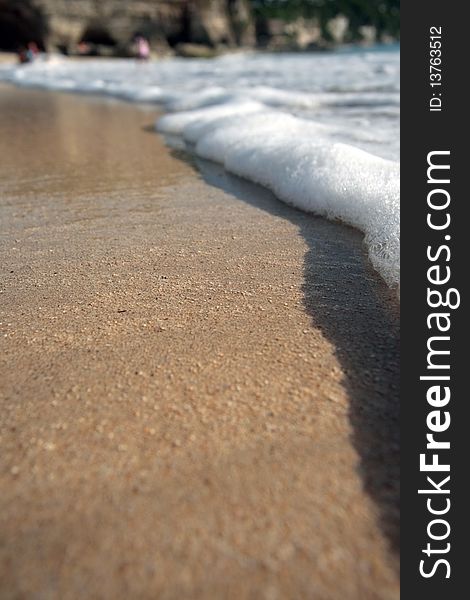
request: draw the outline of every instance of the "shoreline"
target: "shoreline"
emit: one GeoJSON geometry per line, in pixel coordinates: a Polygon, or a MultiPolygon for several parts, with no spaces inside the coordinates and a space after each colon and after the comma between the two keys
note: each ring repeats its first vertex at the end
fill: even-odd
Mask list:
{"type": "MultiPolygon", "coordinates": [[[[329,46],[321,46],[314,48],[266,48],[245,46],[232,49],[224,50],[206,56],[202,56],[198,54],[193,55],[189,55],[174,53],[162,54],[155,57],[151,57],[149,62],[154,62],[170,58],[187,58],[188,60],[202,58],[212,59],[224,56],[228,56],[246,53],[261,54],[312,54],[312,55],[328,53],[346,53],[366,50],[387,52],[395,49],[400,46],[400,41],[397,39],[392,41],[371,43],[365,42],[356,42],[346,43],[329,46]]],[[[71,60],[128,60],[136,57],[131,56],[118,56],[96,55],[98,56],[65,55],[58,52],[46,52],[45,55],[49,57],[62,57],[71,60]]],[[[18,64],[16,52],[0,51],[0,64],[18,64]]],[[[209,47],[203,46],[201,47],[210,51],[215,51],[209,47]]],[[[198,44],[185,44],[188,46],[201,46],[198,44]]]]}
{"type": "Polygon", "coordinates": [[[375,153],[368,147],[324,137],[320,143],[313,144],[311,140],[321,138],[322,125],[306,119],[299,118],[284,109],[274,114],[268,101],[249,97],[243,101],[223,93],[220,99],[199,97],[194,104],[185,105],[185,94],[173,101],[158,87],[135,89],[115,82],[108,90],[101,80],[86,84],[76,76],[61,83],[59,79],[55,84],[30,81],[10,81],[15,85],[31,89],[45,89],[105,98],[114,98],[143,106],[157,105],[163,113],[155,127],[163,135],[178,136],[188,141],[198,157],[223,164],[226,170],[272,191],[277,198],[308,213],[351,225],[363,233],[371,263],[387,284],[399,294],[400,255],[399,250],[399,162],[375,153]],[[258,139],[266,134],[266,114],[277,134],[278,148],[268,151],[258,139]],[[313,170],[306,167],[300,175],[297,167],[307,159],[318,166],[313,170]],[[253,153],[264,157],[264,164],[255,168],[250,157],[253,153]],[[218,135],[211,135],[210,124],[216,127],[218,135]],[[287,186],[290,171],[297,174],[287,186]],[[280,128],[283,133],[281,145],[276,127],[280,128]]]}
{"type": "Polygon", "coordinates": [[[2,332],[6,351],[0,362],[2,415],[0,479],[3,487],[1,528],[5,542],[0,551],[4,597],[42,592],[52,598],[75,598],[81,589],[101,597],[137,597],[250,598],[318,597],[362,599],[398,598],[396,539],[398,534],[396,418],[399,326],[392,296],[366,262],[360,233],[299,211],[279,202],[266,190],[231,176],[219,166],[201,162],[199,174],[146,128],[152,118],[132,104],[9,87],[1,94],[0,139],[10,141],[0,168],[2,199],[2,332]]]}

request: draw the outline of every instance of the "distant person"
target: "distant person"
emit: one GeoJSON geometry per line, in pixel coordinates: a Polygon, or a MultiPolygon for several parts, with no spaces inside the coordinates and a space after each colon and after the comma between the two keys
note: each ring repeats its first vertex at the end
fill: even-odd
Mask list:
{"type": "Polygon", "coordinates": [[[39,48],[35,42],[28,42],[27,47],[21,46],[17,53],[20,64],[32,63],[36,59],[39,54],[39,48]]]}
{"type": "Polygon", "coordinates": [[[90,44],[84,41],[80,41],[78,45],[77,50],[79,55],[82,56],[87,56],[91,54],[91,49],[90,44]]]}
{"type": "Polygon", "coordinates": [[[20,64],[24,64],[28,62],[27,49],[23,46],[19,48],[17,52],[18,60],[20,64]]]}
{"type": "Polygon", "coordinates": [[[137,58],[144,61],[150,59],[150,46],[148,40],[142,36],[138,36],[136,39],[137,58]]]}
{"type": "Polygon", "coordinates": [[[27,50],[26,49],[27,62],[32,62],[36,59],[39,54],[39,49],[37,45],[34,41],[28,43],[27,50]]]}

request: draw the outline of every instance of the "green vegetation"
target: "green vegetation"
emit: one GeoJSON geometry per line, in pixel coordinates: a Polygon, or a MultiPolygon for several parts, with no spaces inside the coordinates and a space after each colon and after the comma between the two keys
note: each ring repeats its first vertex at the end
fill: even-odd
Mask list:
{"type": "Polygon", "coordinates": [[[281,19],[287,21],[292,21],[299,17],[317,18],[322,26],[325,33],[325,24],[331,19],[340,14],[344,15],[349,19],[351,35],[357,37],[360,26],[369,25],[375,26],[378,33],[386,33],[398,39],[400,24],[400,0],[251,0],[256,15],[260,17],[281,19]]]}

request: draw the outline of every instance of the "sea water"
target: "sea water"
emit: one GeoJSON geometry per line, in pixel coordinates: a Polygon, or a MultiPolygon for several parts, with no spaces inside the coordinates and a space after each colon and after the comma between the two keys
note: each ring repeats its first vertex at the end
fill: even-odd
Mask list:
{"type": "Polygon", "coordinates": [[[399,282],[399,56],[398,47],[323,53],[237,53],[213,59],[187,59],[171,58],[142,64],[132,60],[105,60],[93,59],[80,61],[57,58],[20,66],[0,66],[0,79],[22,85],[77,92],[109,95],[137,102],[156,103],[163,106],[167,114],[156,123],[157,129],[163,133],[181,136],[188,143],[188,149],[202,157],[222,164],[227,170],[267,187],[282,200],[308,212],[343,221],[363,231],[370,258],[374,266],[389,285],[397,286],[399,282]]]}

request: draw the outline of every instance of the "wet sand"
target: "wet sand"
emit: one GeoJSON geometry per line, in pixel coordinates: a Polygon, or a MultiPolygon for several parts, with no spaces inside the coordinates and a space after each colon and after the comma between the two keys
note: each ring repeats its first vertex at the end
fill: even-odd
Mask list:
{"type": "Polygon", "coordinates": [[[393,296],[368,266],[359,233],[286,207],[263,190],[223,173],[219,167],[207,163],[191,164],[149,130],[156,113],[111,101],[0,87],[1,332],[0,379],[0,597],[9,598],[267,599],[398,599],[398,320],[393,296]]]}

